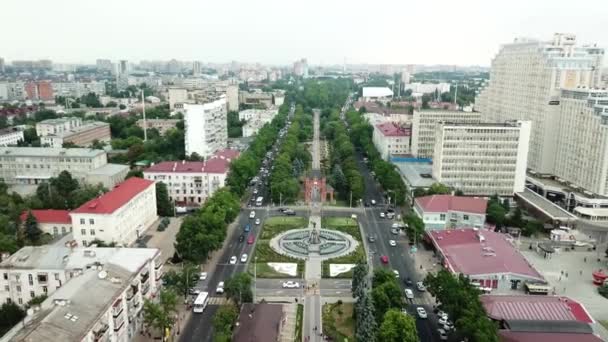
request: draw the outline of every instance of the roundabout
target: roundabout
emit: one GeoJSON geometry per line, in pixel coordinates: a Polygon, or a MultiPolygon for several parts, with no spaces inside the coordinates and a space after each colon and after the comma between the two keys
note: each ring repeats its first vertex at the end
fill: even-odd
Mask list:
{"type": "Polygon", "coordinates": [[[270,246],[278,253],[296,258],[303,259],[313,256],[320,259],[327,259],[339,257],[353,252],[359,244],[351,235],[339,231],[326,229],[306,228],[308,229],[294,229],[283,232],[271,239],[270,246]]]}

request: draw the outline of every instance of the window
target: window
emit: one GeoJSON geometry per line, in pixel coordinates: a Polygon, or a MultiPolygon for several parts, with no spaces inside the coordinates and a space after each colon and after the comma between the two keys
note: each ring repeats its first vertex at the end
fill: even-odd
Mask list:
{"type": "Polygon", "coordinates": [[[20,305],[24,303],[23,302],[22,298],[18,298],[18,302],[20,305]]]}
{"type": "Polygon", "coordinates": [[[8,280],[8,273],[3,273],[3,276],[4,280],[8,280]]]}
{"type": "Polygon", "coordinates": [[[16,290],[17,292],[21,292],[21,287],[19,284],[17,287],[16,285],[16,290]]]}
{"type": "Polygon", "coordinates": [[[7,298],[6,301],[7,304],[10,304],[12,302],[11,298],[7,298]]]}
{"type": "Polygon", "coordinates": [[[41,287],[43,288],[43,291],[46,295],[48,293],[48,289],[47,286],[46,286],[41,287]]]}
{"type": "Polygon", "coordinates": [[[53,227],[53,235],[56,235],[54,236],[58,235],[58,227],[53,227]]]}
{"type": "Polygon", "coordinates": [[[80,224],[84,225],[85,223],[85,219],[83,218],[80,219],[80,224]]]}
{"type": "Polygon", "coordinates": [[[6,292],[9,292],[10,290],[9,286],[8,285],[4,285],[6,286],[4,287],[6,292]]]}
{"type": "Polygon", "coordinates": [[[59,275],[60,277],[59,273],[55,273],[54,276],[55,280],[59,280],[59,275]]]}
{"type": "Polygon", "coordinates": [[[90,235],[94,235],[93,236],[95,235],[95,230],[94,229],[90,229],[90,235]]]}
{"type": "Polygon", "coordinates": [[[66,228],[65,227],[61,227],[61,232],[62,234],[66,234],[66,228]]]}
{"type": "Polygon", "coordinates": [[[89,219],[89,223],[90,225],[94,225],[94,219],[89,219]]]}
{"type": "Polygon", "coordinates": [[[81,235],[86,235],[86,229],[81,229],[81,235]]]}
{"type": "Polygon", "coordinates": [[[34,291],[30,291],[30,297],[33,298],[35,297],[35,292],[34,291]]]}
{"type": "Polygon", "coordinates": [[[33,285],[33,278],[32,274],[28,274],[28,279],[29,285],[33,285]]]}
{"type": "Polygon", "coordinates": [[[38,274],[37,277],[38,282],[41,283],[46,283],[48,278],[47,275],[48,274],[38,274]]]}
{"type": "Polygon", "coordinates": [[[441,221],[445,220],[446,217],[445,214],[440,214],[440,220],[443,220],[441,221]]]}
{"type": "Polygon", "coordinates": [[[469,215],[463,215],[463,219],[465,220],[469,220],[469,215]]]}

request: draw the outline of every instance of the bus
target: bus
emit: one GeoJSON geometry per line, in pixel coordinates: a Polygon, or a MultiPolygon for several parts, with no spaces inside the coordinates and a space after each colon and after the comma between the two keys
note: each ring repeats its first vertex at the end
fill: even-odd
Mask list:
{"type": "Polygon", "coordinates": [[[259,196],[261,197],[257,197],[256,202],[256,206],[262,206],[263,202],[263,197],[259,196]]]}
{"type": "Polygon", "coordinates": [[[196,298],[193,304],[193,312],[196,313],[202,313],[206,307],[208,302],[209,294],[208,292],[201,292],[196,298]]]}
{"type": "Polygon", "coordinates": [[[551,290],[551,287],[547,285],[538,283],[525,283],[524,285],[525,291],[527,294],[538,295],[548,295],[551,290]]]}

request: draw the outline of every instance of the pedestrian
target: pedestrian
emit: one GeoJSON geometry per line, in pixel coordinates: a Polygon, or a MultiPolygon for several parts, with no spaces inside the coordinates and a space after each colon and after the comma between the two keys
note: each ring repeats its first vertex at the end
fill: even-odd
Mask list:
{"type": "Polygon", "coordinates": [[[583,272],[581,269],[580,272],[581,277],[583,272]]]}
{"type": "Polygon", "coordinates": [[[564,273],[563,269],[562,271],[561,269],[561,275],[565,274],[564,273]]]}
{"type": "Polygon", "coordinates": [[[588,258],[584,257],[584,261],[586,264],[587,259],[588,258]]]}
{"type": "Polygon", "coordinates": [[[566,272],[565,275],[566,278],[568,278],[568,272],[566,272]]]}

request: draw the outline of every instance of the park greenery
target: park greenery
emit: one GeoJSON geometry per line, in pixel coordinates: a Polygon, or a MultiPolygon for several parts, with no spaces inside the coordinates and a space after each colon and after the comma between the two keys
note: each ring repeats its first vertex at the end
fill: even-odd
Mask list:
{"type": "Polygon", "coordinates": [[[350,130],[349,134],[353,143],[368,159],[368,164],[370,168],[374,173],[375,177],[386,191],[389,191],[392,198],[396,199],[396,204],[401,205],[405,203],[407,194],[407,188],[397,170],[395,165],[382,159],[372,141],[373,127],[365,120],[361,114],[355,111],[350,111],[346,113],[346,118],[350,130]]]}
{"type": "Polygon", "coordinates": [[[418,188],[417,187],[414,191],[414,197],[418,197],[436,195],[446,194],[450,194],[452,193],[452,189],[448,186],[444,184],[440,183],[433,183],[428,189],[418,188]]]}
{"type": "Polygon", "coordinates": [[[246,122],[245,120],[239,120],[239,111],[230,111],[227,115],[227,120],[228,138],[235,138],[242,137],[243,133],[242,128],[246,122]]]}
{"type": "Polygon", "coordinates": [[[533,236],[543,231],[543,223],[535,219],[524,219],[522,210],[518,207],[513,210],[512,211],[509,204],[506,200],[501,202],[497,195],[492,195],[488,201],[486,212],[486,220],[487,222],[495,225],[497,230],[506,227],[512,227],[521,229],[521,234],[525,236],[533,236]]]}
{"type": "Polygon", "coordinates": [[[177,305],[178,301],[177,296],[173,291],[165,289],[161,289],[158,302],[147,299],[144,300],[143,312],[144,322],[148,333],[160,334],[161,336],[165,336],[165,331],[174,325],[178,310],[177,305]],[[154,331],[149,331],[151,327],[154,331]]]}
{"type": "Polygon", "coordinates": [[[322,133],[330,147],[330,158],[324,162],[329,182],[335,190],[337,199],[346,201],[350,205],[355,204],[363,198],[365,189],[363,178],[358,168],[355,156],[355,149],[351,141],[347,130],[344,123],[340,118],[339,111],[336,109],[322,111],[321,119],[323,128],[322,133]]]}
{"type": "Polygon", "coordinates": [[[204,205],[194,213],[184,218],[176,237],[176,252],[181,259],[199,263],[206,261],[212,251],[218,250],[222,246],[227,234],[227,226],[238,216],[240,209],[239,198],[226,187],[215,192],[212,196],[208,198],[204,205]]]}
{"type": "Polygon", "coordinates": [[[239,307],[243,303],[249,303],[253,302],[253,294],[252,289],[253,281],[251,276],[246,272],[240,272],[225,280],[225,295],[230,299],[239,307]]]}
{"type": "Polygon", "coordinates": [[[323,333],[333,341],[354,341],[355,324],[355,320],[353,316],[354,305],[351,303],[343,303],[340,299],[337,302],[324,304],[322,309],[323,329],[323,333]]]}
{"type": "MultiPolygon", "coordinates": [[[[339,231],[351,235],[359,244],[352,253],[338,257],[325,260],[322,261],[322,278],[330,278],[330,264],[358,264],[366,259],[365,251],[363,247],[361,234],[357,220],[349,217],[323,217],[322,220],[321,226],[327,229],[339,231]]],[[[352,269],[351,271],[338,274],[333,278],[352,278],[352,269]]]]}
{"type": "Polygon", "coordinates": [[[2,336],[11,329],[18,323],[26,316],[26,312],[15,303],[11,302],[12,303],[4,303],[0,308],[0,336],[2,336]]]}
{"type": "Polygon", "coordinates": [[[428,274],[424,281],[429,292],[436,298],[437,302],[441,303],[440,308],[447,313],[454,322],[457,331],[471,342],[489,342],[498,341],[497,326],[489,319],[479,299],[480,291],[472,285],[469,279],[462,274],[454,275],[446,270],[441,270],[435,274],[433,273],[428,274]]]}

